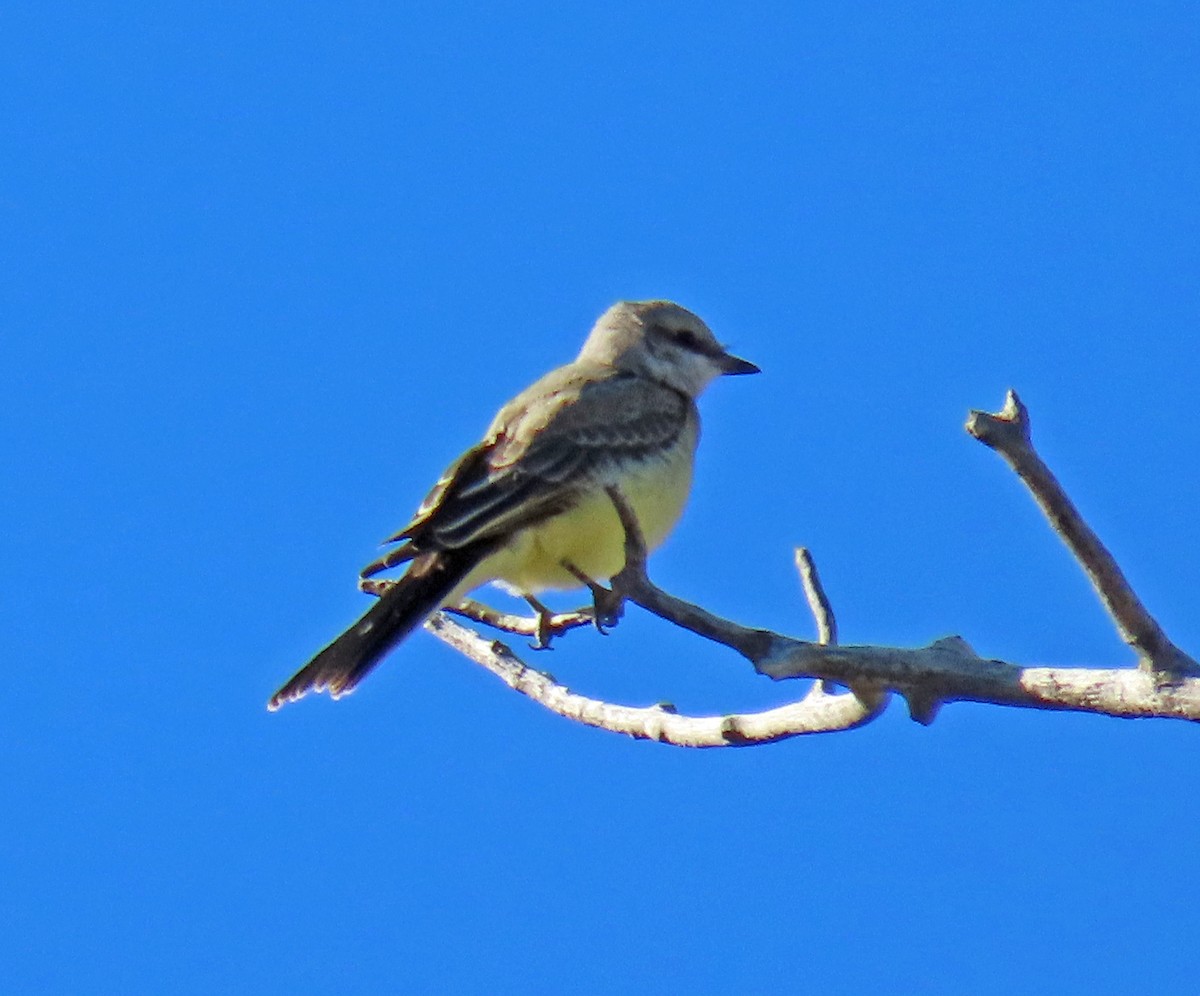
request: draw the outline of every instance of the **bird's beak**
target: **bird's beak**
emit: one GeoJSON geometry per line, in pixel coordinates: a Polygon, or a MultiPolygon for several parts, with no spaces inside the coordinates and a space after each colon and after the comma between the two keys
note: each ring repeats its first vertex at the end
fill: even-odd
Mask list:
{"type": "Polygon", "coordinates": [[[760,368],[751,362],[726,353],[717,360],[722,375],[739,375],[761,373],[760,368]]]}

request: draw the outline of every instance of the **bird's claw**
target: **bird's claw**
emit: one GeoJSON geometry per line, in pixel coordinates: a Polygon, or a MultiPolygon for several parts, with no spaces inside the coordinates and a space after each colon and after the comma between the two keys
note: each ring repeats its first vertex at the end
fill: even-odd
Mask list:
{"type": "Polygon", "coordinates": [[[614,588],[608,588],[598,583],[569,562],[563,562],[563,567],[590,590],[593,601],[593,620],[597,631],[604,635],[617,624],[623,614],[624,596],[614,588]]]}
{"type": "Polygon", "coordinates": [[[536,626],[533,639],[529,644],[531,649],[539,651],[552,649],[551,642],[554,635],[553,618],[553,613],[547,606],[531,596],[526,595],[525,599],[534,611],[536,615],[536,626]]]}

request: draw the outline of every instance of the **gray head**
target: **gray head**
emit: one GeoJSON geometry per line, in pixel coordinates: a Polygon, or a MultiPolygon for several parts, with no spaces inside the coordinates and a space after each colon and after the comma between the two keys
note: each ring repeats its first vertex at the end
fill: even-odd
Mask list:
{"type": "Polygon", "coordinates": [[[623,301],[614,305],[598,319],[579,355],[580,360],[601,363],[666,384],[694,398],[715,378],[722,375],[756,373],[760,370],[755,365],[730,354],[698,316],[672,302],[654,300],[637,302],[623,301]]]}

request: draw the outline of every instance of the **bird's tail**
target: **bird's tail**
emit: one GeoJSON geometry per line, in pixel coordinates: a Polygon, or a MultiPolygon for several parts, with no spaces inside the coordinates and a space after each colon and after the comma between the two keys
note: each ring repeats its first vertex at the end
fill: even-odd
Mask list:
{"type": "Polygon", "coordinates": [[[476,546],[458,550],[430,552],[417,557],[407,572],[384,593],[364,616],[320,652],[280,688],[267,703],[272,712],[285,703],[300,699],[310,691],[328,691],[334,699],[350,692],[379,662],[386,654],[442,605],[455,588],[490,550],[476,546]]]}

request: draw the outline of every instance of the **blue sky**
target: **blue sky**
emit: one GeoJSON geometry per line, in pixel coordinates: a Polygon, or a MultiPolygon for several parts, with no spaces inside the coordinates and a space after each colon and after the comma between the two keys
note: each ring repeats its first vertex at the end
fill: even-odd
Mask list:
{"type": "MultiPolygon", "coordinates": [[[[957,632],[983,654],[1029,664],[1116,666],[1131,662],[1082,577],[1002,463],[961,431],[969,407],[997,408],[1010,385],[1031,405],[1036,442],[1176,642],[1200,652],[1197,551],[1200,213],[1200,15],[1186,4],[766,4],[704,12],[689,5],[276,5],[41,5],[7,13],[0,43],[0,434],[8,480],[0,492],[0,660],[9,677],[0,716],[0,963],[11,992],[683,991],[1187,992],[1194,983],[1200,884],[1190,838],[1200,816],[1200,741],[1194,727],[953,705],[927,730],[908,721],[901,702],[866,730],[750,750],[687,752],[588,730],[550,715],[420,633],[349,699],[264,710],[270,691],[364,608],[355,574],[507,397],[574,353],[595,316],[617,298],[674,297],[765,371],[711,389],[693,503],[651,569],[664,587],[741,621],[808,635],[790,549],[813,548],[848,641],[914,645],[957,632]]],[[[537,662],[583,693],[637,705],[669,698],[689,713],[759,708],[803,693],[753,676],[739,659],[634,611],[609,638],[577,632],[537,662]]]]}

